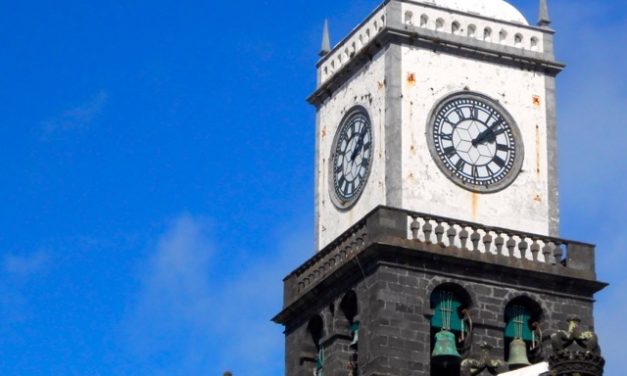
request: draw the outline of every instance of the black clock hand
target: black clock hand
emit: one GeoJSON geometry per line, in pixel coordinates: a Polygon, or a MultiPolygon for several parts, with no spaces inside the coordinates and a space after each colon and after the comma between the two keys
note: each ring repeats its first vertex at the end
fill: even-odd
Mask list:
{"type": "Polygon", "coordinates": [[[475,147],[480,144],[482,144],[486,141],[490,142],[491,143],[495,142],[496,138],[495,129],[502,123],[499,121],[497,121],[487,128],[487,129],[480,133],[476,139],[472,141],[472,145],[475,147]]]}
{"type": "Polygon", "coordinates": [[[491,129],[488,128],[479,135],[476,139],[472,141],[472,145],[475,147],[479,145],[479,144],[483,144],[485,141],[494,142],[495,138],[494,133],[491,129]]]}
{"type": "Polygon", "coordinates": [[[364,141],[363,143],[366,133],[367,129],[365,126],[364,129],[359,135],[359,139],[355,148],[351,156],[351,161],[355,161],[354,160],[359,153],[363,147],[364,141]]]}

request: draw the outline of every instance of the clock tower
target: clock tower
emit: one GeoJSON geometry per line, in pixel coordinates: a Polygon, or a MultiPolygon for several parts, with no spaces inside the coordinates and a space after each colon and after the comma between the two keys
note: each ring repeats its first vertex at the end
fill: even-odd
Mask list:
{"type": "Polygon", "coordinates": [[[308,102],[316,107],[316,255],[285,279],[284,309],[274,320],[286,326],[286,375],[445,375],[474,374],[471,369],[492,358],[500,368],[515,369],[546,360],[548,337],[542,334],[574,315],[591,326],[593,294],[605,286],[595,278],[594,246],[559,238],[559,214],[555,78],[564,67],[553,55],[553,37],[546,0],[540,0],[540,20],[535,27],[515,8],[503,0],[386,0],[346,37],[332,49],[326,23],[317,71],[318,83],[308,102]]]}
{"type": "Polygon", "coordinates": [[[559,235],[559,203],[557,181],[557,158],[555,102],[555,77],[565,66],[554,59],[551,29],[529,25],[520,12],[502,0],[433,0],[404,2],[385,2],[331,51],[324,50],[318,65],[318,87],[308,100],[317,108],[316,206],[318,246],[320,250],[378,205],[415,210],[552,236],[559,235]],[[368,130],[365,143],[358,127],[351,129],[347,125],[358,108],[368,130]]]}

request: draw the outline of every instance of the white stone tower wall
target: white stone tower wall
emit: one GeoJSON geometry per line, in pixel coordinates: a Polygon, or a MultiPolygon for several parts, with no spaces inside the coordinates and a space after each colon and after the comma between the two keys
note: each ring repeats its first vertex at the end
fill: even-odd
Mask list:
{"type": "Polygon", "coordinates": [[[316,226],[318,241],[318,249],[322,248],[341,234],[376,207],[385,203],[386,192],[385,185],[385,101],[386,94],[385,81],[385,50],[382,50],[367,64],[358,71],[338,89],[320,106],[317,116],[317,125],[316,192],[316,226]],[[329,162],[333,141],[341,121],[347,112],[356,105],[360,105],[368,110],[371,121],[373,132],[374,146],[373,163],[368,181],[357,203],[348,210],[338,210],[330,199],[329,170],[329,162]]]}
{"type": "Polygon", "coordinates": [[[402,207],[406,209],[541,234],[549,234],[549,201],[545,93],[545,74],[510,66],[424,49],[412,46],[402,46],[402,121],[403,145],[402,160],[403,186],[402,207]],[[508,188],[496,193],[488,194],[474,193],[463,189],[448,179],[435,163],[427,145],[426,128],[430,112],[440,99],[448,94],[466,89],[484,94],[496,100],[507,109],[517,123],[523,138],[525,153],[522,171],[516,180],[508,188]]]}

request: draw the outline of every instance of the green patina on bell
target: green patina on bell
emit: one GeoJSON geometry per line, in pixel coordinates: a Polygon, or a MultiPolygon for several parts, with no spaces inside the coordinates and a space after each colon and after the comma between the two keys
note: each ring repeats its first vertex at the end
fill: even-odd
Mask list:
{"type": "Polygon", "coordinates": [[[435,340],[436,338],[434,349],[432,353],[432,361],[442,367],[446,367],[449,365],[457,364],[461,362],[461,356],[457,351],[455,334],[449,331],[443,330],[435,334],[435,340]]]}
{"type": "Polygon", "coordinates": [[[528,366],[531,364],[528,359],[526,345],[524,341],[520,339],[514,339],[510,344],[509,357],[508,364],[510,369],[516,369],[528,366]]]}

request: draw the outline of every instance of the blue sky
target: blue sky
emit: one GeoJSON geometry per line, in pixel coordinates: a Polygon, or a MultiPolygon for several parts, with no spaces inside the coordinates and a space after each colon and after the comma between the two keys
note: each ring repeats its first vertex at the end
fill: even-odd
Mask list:
{"type": "MultiPolygon", "coordinates": [[[[378,5],[378,0],[257,2],[111,0],[106,2],[23,0],[18,2],[0,1],[0,164],[0,375],[216,375],[229,368],[241,376],[282,375],[283,340],[281,328],[268,321],[281,308],[281,278],[311,255],[313,248],[313,180],[314,110],[303,101],[316,85],[314,68],[323,18],[329,17],[334,43],[378,5]]],[[[599,277],[613,285],[598,296],[597,325],[608,361],[607,376],[619,376],[624,335],[627,331],[627,280],[625,276],[627,229],[627,3],[620,1],[551,0],[550,7],[556,30],[557,56],[570,65],[558,79],[563,237],[598,243],[599,277]]],[[[537,0],[512,0],[532,22],[537,16],[537,0]]]]}

